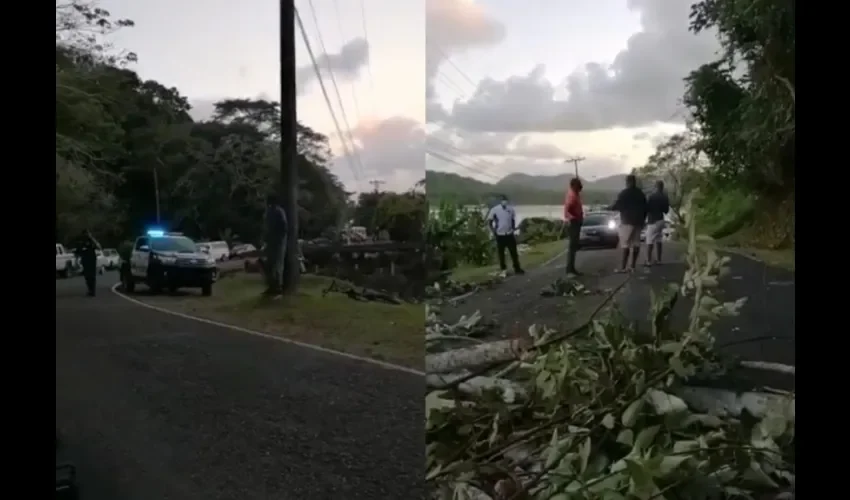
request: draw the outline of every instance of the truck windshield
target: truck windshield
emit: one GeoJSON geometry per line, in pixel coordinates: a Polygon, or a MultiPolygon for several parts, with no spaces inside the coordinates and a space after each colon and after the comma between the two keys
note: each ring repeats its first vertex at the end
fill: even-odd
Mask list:
{"type": "Polygon", "coordinates": [[[197,251],[194,243],[191,239],[184,237],[164,237],[162,238],[151,238],[151,249],[155,251],[193,253],[197,251]]]}

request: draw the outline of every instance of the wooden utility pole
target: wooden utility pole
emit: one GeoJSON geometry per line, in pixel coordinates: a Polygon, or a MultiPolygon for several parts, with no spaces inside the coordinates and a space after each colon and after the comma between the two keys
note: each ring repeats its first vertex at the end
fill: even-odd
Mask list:
{"type": "Polygon", "coordinates": [[[572,157],[565,160],[565,163],[573,163],[574,167],[574,174],[576,178],[579,178],[579,175],[578,164],[586,159],[587,158],[581,157],[572,157]]]}
{"type": "Polygon", "coordinates": [[[287,243],[283,275],[283,293],[290,294],[297,292],[300,275],[300,262],[298,238],[298,205],[297,201],[299,181],[296,159],[297,130],[296,103],[295,9],[293,0],[280,0],[280,63],[281,137],[280,194],[288,222],[287,243]]]}
{"type": "Polygon", "coordinates": [[[373,180],[368,182],[373,186],[375,194],[376,193],[380,191],[380,186],[386,183],[384,182],[386,181],[378,180],[373,180]]]}

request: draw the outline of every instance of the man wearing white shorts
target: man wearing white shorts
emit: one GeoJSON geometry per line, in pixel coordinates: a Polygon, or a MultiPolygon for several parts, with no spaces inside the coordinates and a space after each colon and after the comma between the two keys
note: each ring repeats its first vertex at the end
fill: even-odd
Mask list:
{"type": "Polygon", "coordinates": [[[621,266],[615,272],[628,272],[634,270],[637,262],[640,249],[640,234],[646,219],[647,203],[647,198],[641,189],[637,187],[637,178],[633,175],[627,175],[626,180],[626,188],[620,192],[614,204],[609,209],[613,211],[618,211],[620,215],[620,224],[618,233],[619,245],[622,250],[621,266]]]}
{"type": "Polygon", "coordinates": [[[669,211],[669,199],[664,189],[664,185],[663,181],[659,180],[655,184],[655,190],[649,197],[647,201],[647,227],[646,231],[647,257],[646,265],[650,266],[661,262],[662,252],[663,231],[666,225],[665,216],[669,211]],[[656,255],[655,261],[653,256],[654,250],[656,255]]]}

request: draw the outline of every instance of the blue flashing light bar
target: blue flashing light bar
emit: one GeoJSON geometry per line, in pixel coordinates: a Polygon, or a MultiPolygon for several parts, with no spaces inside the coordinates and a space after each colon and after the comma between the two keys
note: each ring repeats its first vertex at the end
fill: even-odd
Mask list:
{"type": "Polygon", "coordinates": [[[145,233],[150,237],[161,237],[165,236],[166,232],[160,229],[150,229],[145,233]]]}

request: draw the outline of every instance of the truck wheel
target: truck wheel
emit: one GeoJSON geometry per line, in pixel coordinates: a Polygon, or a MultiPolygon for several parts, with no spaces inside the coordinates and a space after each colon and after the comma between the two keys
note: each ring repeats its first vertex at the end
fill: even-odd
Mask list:
{"type": "Polygon", "coordinates": [[[60,278],[64,279],[70,277],[72,273],[72,266],[70,262],[66,262],[65,268],[63,270],[59,271],[60,278]]]}
{"type": "Polygon", "coordinates": [[[212,283],[209,283],[202,286],[202,295],[207,297],[212,295],[212,283]]]}

